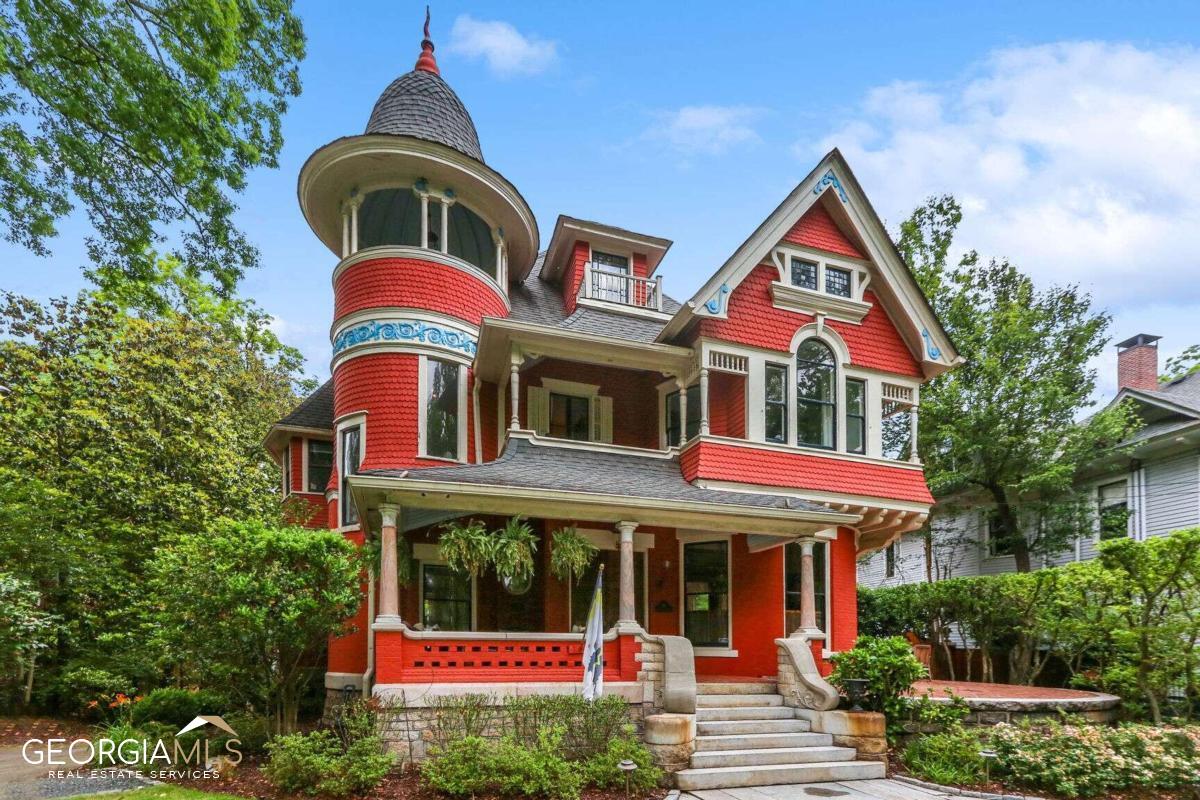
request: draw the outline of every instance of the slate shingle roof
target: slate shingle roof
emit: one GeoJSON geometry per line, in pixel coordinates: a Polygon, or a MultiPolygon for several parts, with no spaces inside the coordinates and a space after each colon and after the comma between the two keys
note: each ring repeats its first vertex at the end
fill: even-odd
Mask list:
{"type": "Polygon", "coordinates": [[[277,423],[279,425],[333,430],[334,389],[332,379],[323,384],[312,394],[301,402],[299,406],[277,423]]]}
{"type": "Polygon", "coordinates": [[[1146,392],[1152,396],[1157,396],[1175,403],[1192,409],[1200,414],[1200,371],[1176,380],[1160,384],[1157,391],[1146,392]]]}
{"type": "Polygon", "coordinates": [[[395,79],[384,91],[376,102],[365,130],[365,134],[387,134],[409,136],[446,145],[483,163],[483,158],[476,129],[470,116],[459,97],[440,76],[424,70],[414,70],[395,79]]]}
{"type": "Polygon", "coordinates": [[[624,497],[819,512],[830,512],[827,507],[784,496],[703,489],[684,480],[677,459],[550,446],[536,445],[523,438],[512,438],[500,459],[482,464],[400,470],[378,469],[365,471],[360,474],[428,481],[598,494],[620,495],[624,497]]]}

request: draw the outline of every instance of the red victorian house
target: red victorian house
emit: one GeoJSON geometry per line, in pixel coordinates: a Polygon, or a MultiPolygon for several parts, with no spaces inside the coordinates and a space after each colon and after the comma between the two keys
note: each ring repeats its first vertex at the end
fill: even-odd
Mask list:
{"type": "Polygon", "coordinates": [[[656,273],[670,240],[561,215],[544,243],[533,213],[515,186],[485,160],[471,116],[439,73],[428,37],[415,68],[386,87],[362,132],[317,149],[300,172],[298,194],[304,217],[335,257],[332,379],[275,426],[267,442],[284,468],[284,493],[304,497],[316,510],[315,524],[336,529],[357,543],[380,538],[381,572],[366,585],[355,633],[331,642],[326,685],[412,698],[453,691],[572,691],[581,679],[582,628],[597,564],[606,566],[606,688],[649,710],[692,711],[706,681],[760,681],[762,692],[784,690],[786,705],[827,710],[837,701],[822,679],[829,653],[850,648],[856,637],[856,559],[923,524],[932,500],[913,452],[920,385],[955,364],[957,355],[843,157],[830,152],[689,299],[674,301],[656,273]],[[439,526],[452,519],[477,518],[493,526],[518,514],[541,535],[539,567],[528,585],[506,587],[493,577],[455,574],[439,558],[439,526]],[[590,574],[574,587],[549,574],[550,532],[570,525],[601,549],[590,574]],[[413,559],[407,582],[397,575],[397,544],[413,559]]]}

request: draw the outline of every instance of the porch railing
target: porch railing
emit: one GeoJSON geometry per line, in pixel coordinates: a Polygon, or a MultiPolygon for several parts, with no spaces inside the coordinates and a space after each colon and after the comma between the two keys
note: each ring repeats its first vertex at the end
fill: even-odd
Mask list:
{"type": "Polygon", "coordinates": [[[662,290],[660,278],[646,278],[626,273],[610,272],[598,267],[589,261],[585,265],[585,273],[581,289],[584,298],[613,302],[645,309],[662,311],[662,290]]]}

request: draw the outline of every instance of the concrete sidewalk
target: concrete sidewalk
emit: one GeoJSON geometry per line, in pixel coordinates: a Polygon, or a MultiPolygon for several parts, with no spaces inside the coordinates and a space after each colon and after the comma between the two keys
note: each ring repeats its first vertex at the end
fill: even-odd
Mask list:
{"type": "Polygon", "coordinates": [[[784,785],[694,791],[681,793],[681,800],[940,800],[957,796],[933,791],[897,781],[880,779],[839,782],[784,785]]]}

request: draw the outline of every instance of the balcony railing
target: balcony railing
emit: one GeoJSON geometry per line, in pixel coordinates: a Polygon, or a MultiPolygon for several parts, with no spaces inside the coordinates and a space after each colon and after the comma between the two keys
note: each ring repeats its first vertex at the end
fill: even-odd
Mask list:
{"type": "Polygon", "coordinates": [[[585,265],[585,273],[581,288],[581,295],[585,298],[622,304],[644,309],[662,311],[662,291],[660,278],[645,278],[630,274],[607,271],[588,261],[585,265]]]}

